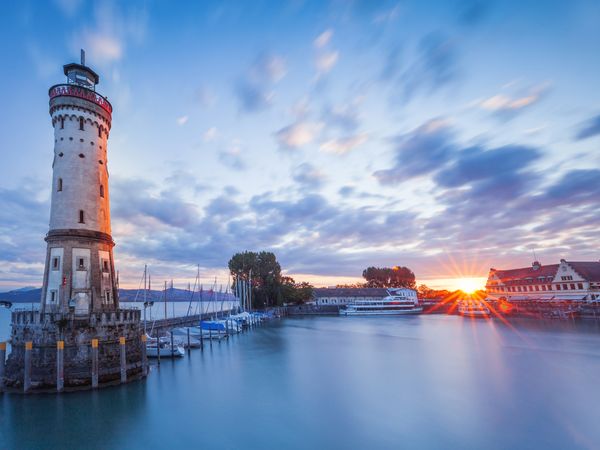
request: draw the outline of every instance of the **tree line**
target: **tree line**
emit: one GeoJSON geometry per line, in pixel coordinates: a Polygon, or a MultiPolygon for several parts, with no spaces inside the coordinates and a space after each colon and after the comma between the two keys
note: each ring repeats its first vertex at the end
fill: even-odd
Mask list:
{"type": "Polygon", "coordinates": [[[259,309],[291,303],[296,304],[305,302],[311,299],[313,292],[313,286],[306,282],[296,283],[294,279],[281,273],[282,269],[274,253],[265,251],[257,252],[245,251],[234,254],[227,265],[233,280],[233,287],[237,281],[249,282],[252,290],[252,307],[259,309]]]}

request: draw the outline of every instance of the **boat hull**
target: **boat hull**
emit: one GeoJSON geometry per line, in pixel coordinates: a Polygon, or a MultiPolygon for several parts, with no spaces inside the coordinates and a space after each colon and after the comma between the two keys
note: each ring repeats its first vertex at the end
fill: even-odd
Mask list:
{"type": "Polygon", "coordinates": [[[339,313],[340,315],[349,316],[372,316],[407,315],[413,315],[422,313],[423,309],[419,307],[408,310],[387,310],[372,311],[340,310],[339,313]]]}
{"type": "Polygon", "coordinates": [[[158,358],[160,352],[160,358],[176,358],[183,357],[185,353],[183,349],[179,346],[174,346],[173,351],[171,351],[171,347],[169,346],[164,347],[148,346],[146,350],[147,357],[152,358],[158,358]]]}
{"type": "Polygon", "coordinates": [[[463,317],[474,318],[487,318],[491,317],[491,313],[479,312],[459,312],[459,315],[463,317]]]}

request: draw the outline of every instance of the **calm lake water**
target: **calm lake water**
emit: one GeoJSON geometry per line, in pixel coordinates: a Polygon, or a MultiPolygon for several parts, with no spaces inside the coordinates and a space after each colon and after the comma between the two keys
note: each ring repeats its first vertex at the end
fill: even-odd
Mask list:
{"type": "MultiPolygon", "coordinates": [[[[554,322],[515,322],[516,329],[498,322],[439,315],[396,318],[343,318],[333,317],[285,318],[205,348],[177,361],[162,361],[160,368],[154,367],[147,381],[91,392],[38,396],[0,395],[0,448],[47,448],[150,449],[154,448],[263,449],[395,449],[436,448],[479,449],[538,448],[551,449],[600,448],[600,329],[595,324],[554,322]]],[[[7,327],[8,311],[0,311],[0,330],[7,327]]]]}

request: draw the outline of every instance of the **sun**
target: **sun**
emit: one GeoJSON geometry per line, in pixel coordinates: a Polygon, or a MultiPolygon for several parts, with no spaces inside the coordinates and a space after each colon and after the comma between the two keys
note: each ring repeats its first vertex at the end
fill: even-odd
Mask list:
{"type": "Polygon", "coordinates": [[[468,294],[471,294],[478,290],[482,288],[480,279],[475,278],[460,278],[456,280],[458,289],[468,294]]]}

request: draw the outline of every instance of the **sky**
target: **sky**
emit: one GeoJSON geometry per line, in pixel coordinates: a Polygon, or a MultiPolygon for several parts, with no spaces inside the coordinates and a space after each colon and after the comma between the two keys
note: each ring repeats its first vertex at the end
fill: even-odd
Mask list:
{"type": "Polygon", "coordinates": [[[147,263],[155,280],[174,279],[176,284],[193,280],[199,264],[202,282],[227,282],[227,261],[237,251],[273,250],[287,275],[320,286],[357,282],[366,266],[407,266],[428,286],[455,288],[460,277],[484,281],[490,268],[528,267],[536,256],[544,265],[566,260],[599,260],[600,213],[600,3],[596,1],[308,1],[98,2],[58,0],[6,2],[0,21],[0,92],[4,106],[0,128],[0,290],[41,285],[49,218],[53,132],[48,111],[48,87],[65,81],[61,65],[78,61],[81,47],[86,50],[86,63],[101,75],[97,91],[108,97],[114,108],[108,151],[112,221],[116,263],[122,287],[136,287],[147,263]]]}

